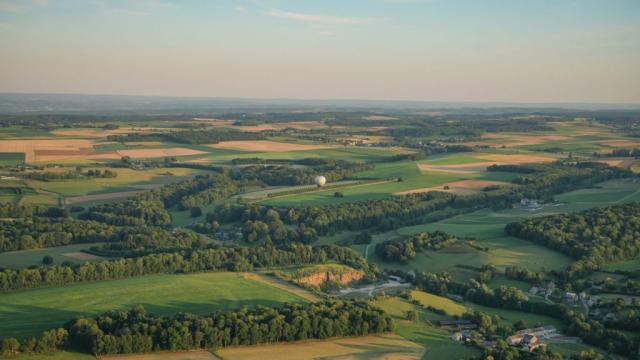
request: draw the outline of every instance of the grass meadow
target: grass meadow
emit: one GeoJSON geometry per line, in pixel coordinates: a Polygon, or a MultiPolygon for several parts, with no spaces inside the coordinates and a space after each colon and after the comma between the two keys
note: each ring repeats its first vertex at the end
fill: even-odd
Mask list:
{"type": "Polygon", "coordinates": [[[82,283],[69,286],[28,290],[0,294],[0,318],[4,319],[0,324],[0,333],[7,336],[24,337],[34,335],[41,331],[62,325],[71,318],[78,316],[91,315],[114,309],[127,309],[135,305],[143,305],[148,312],[163,315],[185,312],[200,314],[210,313],[217,310],[236,309],[245,306],[278,306],[286,302],[305,302],[303,298],[280,287],[274,287],[263,281],[257,281],[236,273],[206,273],[183,275],[154,275],[118,280],[82,283]]]}

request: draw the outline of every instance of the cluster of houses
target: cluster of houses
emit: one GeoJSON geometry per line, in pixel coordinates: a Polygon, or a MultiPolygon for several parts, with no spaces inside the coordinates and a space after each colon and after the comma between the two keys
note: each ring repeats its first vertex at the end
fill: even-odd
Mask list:
{"type": "Polygon", "coordinates": [[[519,347],[522,351],[531,352],[540,347],[546,345],[541,340],[547,339],[560,336],[554,326],[546,326],[544,327],[540,327],[521,330],[506,338],[506,341],[509,345],[519,347]]]}
{"type": "MultiPolygon", "coordinates": [[[[542,346],[547,346],[541,340],[562,336],[554,326],[539,327],[524,329],[519,331],[505,339],[508,344],[526,352],[532,352],[542,346]]],[[[468,344],[474,343],[486,347],[491,347],[495,346],[496,342],[491,340],[486,340],[476,331],[477,325],[467,320],[442,320],[438,322],[441,327],[455,330],[451,336],[452,340],[468,344]]]]}
{"type": "Polygon", "coordinates": [[[484,339],[482,335],[476,331],[477,325],[468,320],[459,319],[461,320],[443,320],[439,321],[439,326],[452,330],[457,330],[451,335],[451,339],[458,342],[462,342],[466,344],[470,344],[473,342],[478,345],[485,347],[493,347],[497,343],[494,341],[484,339]]]}

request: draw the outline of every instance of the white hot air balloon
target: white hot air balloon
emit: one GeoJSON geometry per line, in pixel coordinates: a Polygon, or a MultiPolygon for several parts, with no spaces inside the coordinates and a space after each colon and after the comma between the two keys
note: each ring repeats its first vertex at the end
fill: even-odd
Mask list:
{"type": "Polygon", "coordinates": [[[314,183],[319,187],[323,187],[326,183],[326,178],[323,176],[316,176],[314,179],[314,183]]]}

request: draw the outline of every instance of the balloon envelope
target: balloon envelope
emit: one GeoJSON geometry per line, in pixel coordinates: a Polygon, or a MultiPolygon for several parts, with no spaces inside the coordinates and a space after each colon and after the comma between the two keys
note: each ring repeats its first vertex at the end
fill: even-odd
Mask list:
{"type": "Polygon", "coordinates": [[[323,176],[316,176],[314,179],[314,183],[319,186],[321,187],[325,185],[326,183],[326,178],[323,176]]]}

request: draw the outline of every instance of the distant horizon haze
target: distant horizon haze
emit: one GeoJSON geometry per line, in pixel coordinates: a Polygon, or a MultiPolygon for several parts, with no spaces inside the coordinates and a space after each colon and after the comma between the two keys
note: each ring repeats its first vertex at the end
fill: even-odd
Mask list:
{"type": "Polygon", "coordinates": [[[0,0],[0,93],[117,94],[139,96],[199,97],[265,99],[408,101],[490,103],[519,103],[640,104],[640,0],[536,0],[353,0],[349,1],[239,0],[217,1],[189,0],[122,0],[100,1],[61,0],[0,0]]]}

